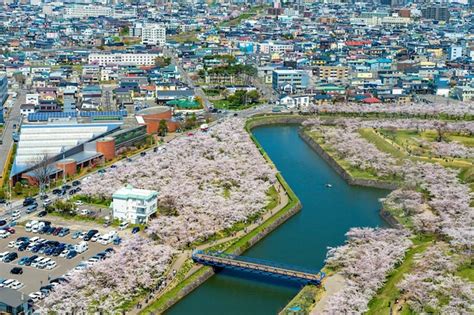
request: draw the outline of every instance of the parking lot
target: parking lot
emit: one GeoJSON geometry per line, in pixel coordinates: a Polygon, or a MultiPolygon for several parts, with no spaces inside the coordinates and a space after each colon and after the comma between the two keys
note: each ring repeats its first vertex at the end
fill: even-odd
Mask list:
{"type": "Polygon", "coordinates": [[[89,241],[88,250],[71,259],[67,259],[59,256],[46,256],[45,254],[35,253],[28,250],[20,251],[16,248],[12,248],[8,247],[9,242],[18,240],[17,238],[26,236],[30,238],[36,236],[47,240],[51,240],[74,245],[84,240],[71,238],[72,233],[63,237],[29,232],[25,231],[24,227],[20,226],[15,227],[16,233],[4,239],[0,239],[0,253],[7,252],[16,252],[19,257],[10,263],[0,262],[0,278],[7,279],[16,279],[25,285],[18,290],[21,292],[27,294],[38,291],[40,287],[49,283],[49,280],[60,277],[76,267],[80,262],[88,259],[96,254],[105,250],[106,248],[113,247],[113,244],[103,245],[96,242],[89,241]],[[22,257],[28,256],[37,255],[44,257],[48,257],[55,261],[57,265],[52,270],[40,269],[26,265],[19,266],[18,263],[22,257]],[[23,274],[18,275],[10,273],[10,270],[15,267],[23,267],[23,274]]]}

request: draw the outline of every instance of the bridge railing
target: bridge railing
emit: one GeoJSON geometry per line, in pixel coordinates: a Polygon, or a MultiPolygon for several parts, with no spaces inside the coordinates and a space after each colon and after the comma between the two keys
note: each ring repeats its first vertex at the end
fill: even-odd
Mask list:
{"type": "Polygon", "coordinates": [[[324,273],[314,270],[288,264],[278,263],[262,259],[254,258],[249,257],[230,254],[214,251],[206,251],[198,250],[193,252],[193,256],[198,255],[208,256],[213,257],[225,259],[229,259],[235,261],[239,261],[245,263],[257,264],[260,265],[288,270],[303,273],[310,274],[315,276],[319,276],[320,280],[324,277],[324,273]]]}

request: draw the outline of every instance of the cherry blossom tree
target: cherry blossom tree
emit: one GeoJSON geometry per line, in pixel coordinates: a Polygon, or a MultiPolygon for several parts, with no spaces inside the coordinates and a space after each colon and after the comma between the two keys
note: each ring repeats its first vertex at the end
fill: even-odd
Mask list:
{"type": "Polygon", "coordinates": [[[431,246],[423,253],[416,256],[416,264],[411,273],[406,275],[398,286],[407,302],[412,310],[418,313],[462,314],[471,314],[474,310],[474,285],[470,282],[455,275],[454,273],[463,259],[451,252],[447,245],[448,244],[438,243],[431,246]]]}
{"type": "Polygon", "coordinates": [[[387,274],[399,263],[404,259],[405,253],[412,244],[408,238],[409,234],[406,230],[395,229],[353,228],[346,234],[347,238],[346,244],[342,246],[329,249],[326,262],[328,267],[335,269],[345,277],[346,281],[343,288],[335,294],[329,297],[324,312],[326,314],[359,314],[368,310],[368,303],[372,298],[380,287],[384,284],[387,274]]]}
{"type": "Polygon", "coordinates": [[[68,282],[57,285],[48,297],[44,301],[45,310],[56,312],[60,314],[71,313],[88,313],[101,312],[113,314],[123,303],[132,298],[141,290],[154,288],[161,283],[163,274],[170,263],[174,251],[170,246],[160,245],[146,238],[138,236],[130,236],[111,257],[96,263],[84,270],[74,271],[66,277],[68,282]]]}
{"type": "Polygon", "coordinates": [[[237,118],[231,118],[215,125],[207,132],[200,132],[188,137],[180,137],[166,145],[164,150],[148,154],[130,162],[118,162],[117,168],[108,170],[104,175],[98,174],[89,176],[88,185],[82,190],[86,194],[110,198],[114,191],[128,183],[137,188],[151,189],[159,191],[159,206],[173,200],[173,212],[162,211],[149,225],[147,232],[165,243],[175,246],[184,246],[197,240],[203,240],[217,232],[230,227],[260,212],[267,203],[267,190],[276,182],[275,171],[265,160],[244,129],[244,121],[237,118]]]}

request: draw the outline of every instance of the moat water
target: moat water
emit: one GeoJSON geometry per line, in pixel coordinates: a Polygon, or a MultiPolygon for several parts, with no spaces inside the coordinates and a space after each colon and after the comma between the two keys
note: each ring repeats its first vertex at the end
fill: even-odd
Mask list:
{"type": "MultiPolygon", "coordinates": [[[[323,266],[328,247],[334,247],[344,243],[346,231],[355,226],[365,226],[374,227],[387,225],[379,215],[380,206],[379,199],[387,195],[388,191],[363,187],[350,186],[316,153],[298,136],[298,125],[288,126],[267,126],[254,129],[253,133],[300,200],[303,206],[302,210],[246,252],[243,255],[319,270],[323,266]],[[325,186],[331,184],[331,189],[325,186]]],[[[222,315],[276,314],[297,294],[299,287],[290,283],[285,283],[266,278],[257,279],[253,276],[224,271],[215,275],[169,310],[165,314],[179,315],[183,314],[222,315]]]]}

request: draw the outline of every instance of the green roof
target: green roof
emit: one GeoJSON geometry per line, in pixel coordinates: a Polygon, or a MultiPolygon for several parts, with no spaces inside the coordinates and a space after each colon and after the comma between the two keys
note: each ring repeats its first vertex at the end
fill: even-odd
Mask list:
{"type": "Polygon", "coordinates": [[[197,109],[201,107],[199,103],[195,101],[180,99],[182,100],[172,100],[165,103],[169,106],[175,106],[179,108],[196,109],[197,109]]]}

